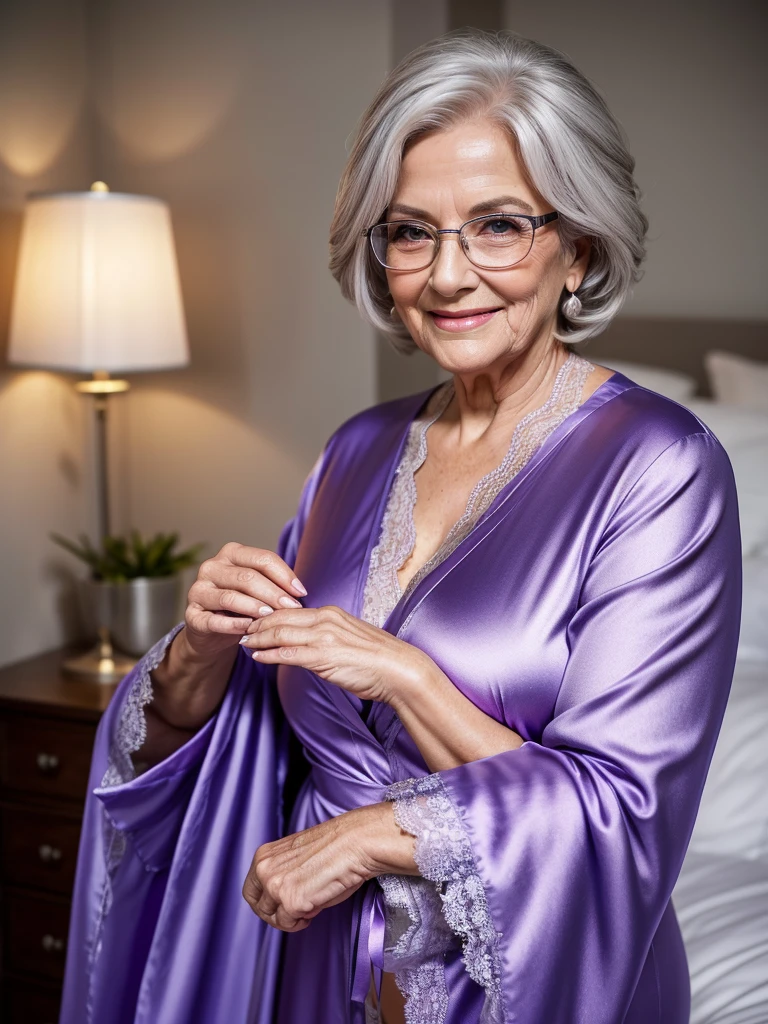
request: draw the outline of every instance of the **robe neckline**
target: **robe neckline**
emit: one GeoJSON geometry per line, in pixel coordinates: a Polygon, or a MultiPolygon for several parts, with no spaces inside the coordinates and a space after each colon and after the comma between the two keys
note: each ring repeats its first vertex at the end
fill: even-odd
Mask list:
{"type": "MultiPolygon", "coordinates": [[[[615,370],[613,375],[601,383],[589,397],[550,432],[542,444],[519,471],[501,489],[470,531],[449,555],[426,573],[409,593],[404,593],[389,613],[381,628],[394,635],[399,635],[407,625],[413,614],[429,593],[487,534],[514,506],[511,501],[520,486],[577,427],[592,413],[623,392],[640,385],[615,370]]],[[[361,618],[364,588],[369,568],[372,550],[379,538],[387,502],[393,482],[412,424],[444,381],[435,386],[404,399],[406,418],[401,419],[395,435],[395,442],[386,465],[381,497],[372,520],[365,555],[359,572],[352,614],[361,618]]]]}

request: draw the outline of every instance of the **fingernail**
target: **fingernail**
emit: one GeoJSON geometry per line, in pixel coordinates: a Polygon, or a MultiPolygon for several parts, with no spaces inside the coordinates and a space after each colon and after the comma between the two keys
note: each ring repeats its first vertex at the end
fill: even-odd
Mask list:
{"type": "Polygon", "coordinates": [[[272,613],[275,610],[268,606],[262,606],[258,609],[260,616],[265,616],[272,613]]]}
{"type": "Polygon", "coordinates": [[[280,604],[285,607],[290,607],[301,608],[302,606],[299,601],[287,596],[284,596],[279,599],[280,604]]]}
{"type": "Polygon", "coordinates": [[[241,639],[237,642],[242,645],[247,643],[250,639],[250,635],[249,634],[245,634],[240,638],[241,639]]]}
{"type": "Polygon", "coordinates": [[[297,578],[292,580],[292,586],[305,596],[307,595],[307,591],[303,585],[297,578]]]}

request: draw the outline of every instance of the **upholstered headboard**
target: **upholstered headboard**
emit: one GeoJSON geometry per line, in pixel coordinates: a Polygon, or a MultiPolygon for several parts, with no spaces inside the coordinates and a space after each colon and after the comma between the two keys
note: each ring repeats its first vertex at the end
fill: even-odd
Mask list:
{"type": "Polygon", "coordinates": [[[645,364],[683,372],[695,378],[699,385],[697,395],[711,397],[704,368],[703,357],[707,351],[714,349],[735,353],[754,360],[768,361],[768,321],[705,320],[662,318],[639,318],[621,317],[616,319],[604,333],[575,347],[579,354],[600,363],[600,357],[645,364]]]}

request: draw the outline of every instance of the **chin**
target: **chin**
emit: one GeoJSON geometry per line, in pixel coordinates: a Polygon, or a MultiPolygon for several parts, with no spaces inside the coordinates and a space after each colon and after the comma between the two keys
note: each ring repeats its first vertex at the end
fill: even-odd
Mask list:
{"type": "Polygon", "coordinates": [[[478,376],[489,372],[494,363],[494,359],[489,359],[487,355],[462,358],[459,356],[452,358],[448,355],[439,354],[434,360],[442,370],[453,375],[464,376],[478,376]]]}
{"type": "Polygon", "coordinates": [[[509,342],[480,334],[470,335],[452,335],[446,334],[439,337],[431,336],[418,345],[445,368],[450,369],[461,367],[467,370],[480,370],[489,365],[509,351],[509,342]]]}

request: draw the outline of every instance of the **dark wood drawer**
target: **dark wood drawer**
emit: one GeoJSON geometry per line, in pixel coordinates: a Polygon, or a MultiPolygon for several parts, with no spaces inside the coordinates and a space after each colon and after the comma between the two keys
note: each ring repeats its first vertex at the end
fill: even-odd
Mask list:
{"type": "Polygon", "coordinates": [[[13,973],[35,974],[50,978],[63,979],[70,906],[68,901],[17,890],[6,889],[3,894],[4,906],[4,954],[6,970],[13,973]]]}
{"type": "Polygon", "coordinates": [[[2,1019],[5,1024],[57,1024],[60,1007],[60,991],[55,988],[49,989],[37,982],[7,978],[3,978],[4,998],[4,1015],[2,1019]]]}
{"type": "Polygon", "coordinates": [[[14,807],[4,807],[2,811],[2,833],[0,840],[2,878],[6,884],[45,889],[69,895],[73,889],[81,822],[77,820],[56,815],[40,810],[30,810],[14,807]]]}
{"type": "Polygon", "coordinates": [[[23,716],[5,715],[0,722],[2,757],[0,761],[0,781],[4,787],[17,791],[75,800],[82,805],[85,798],[96,726],[84,723],[64,722],[41,716],[23,716]]]}
{"type": "Polygon", "coordinates": [[[0,1023],[5,1024],[57,1024],[66,956],[70,907],[83,810],[97,725],[116,690],[116,684],[106,686],[86,677],[62,672],[62,661],[84,651],[71,645],[0,667],[0,968],[0,1023]]]}

